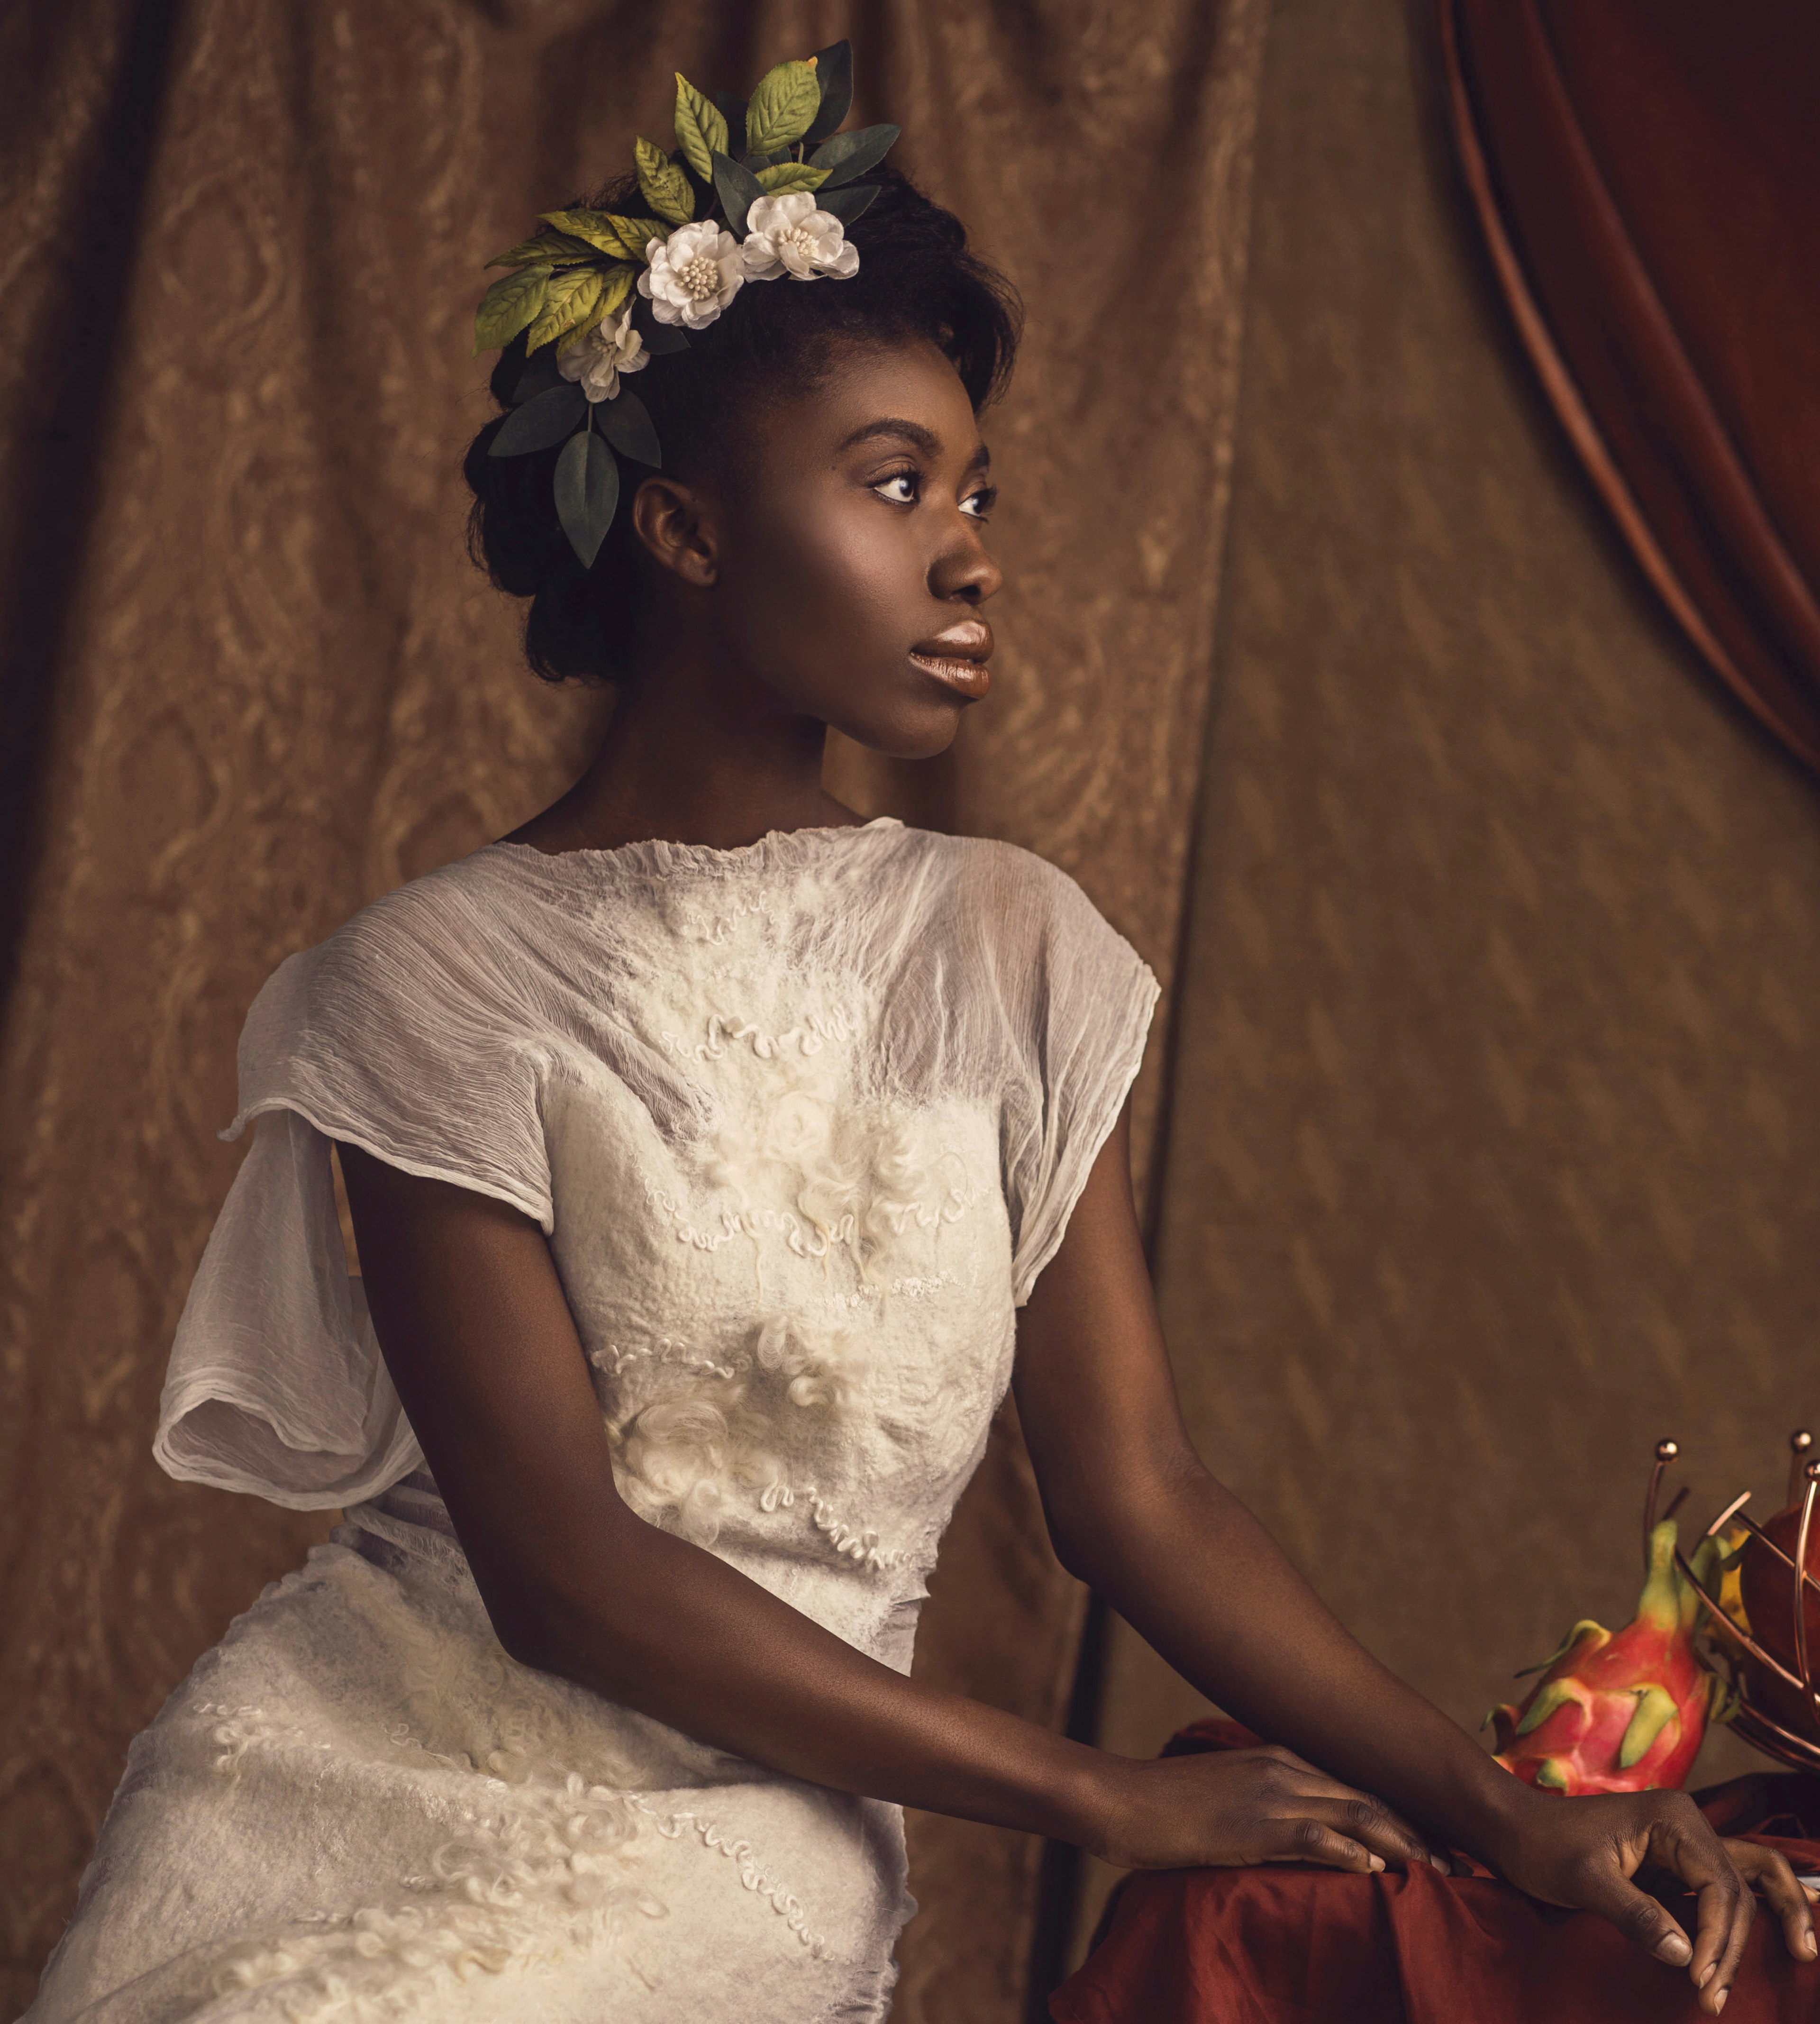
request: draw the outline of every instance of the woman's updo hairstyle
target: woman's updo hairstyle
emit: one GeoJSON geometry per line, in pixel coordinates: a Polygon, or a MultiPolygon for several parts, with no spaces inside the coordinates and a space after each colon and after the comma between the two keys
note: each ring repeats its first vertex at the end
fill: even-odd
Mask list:
{"type": "MultiPolygon", "coordinates": [[[[679,474],[736,469],[743,424],[769,403],[811,392],[842,348],[927,338],[951,361],[976,413],[1002,393],[1011,372],[1020,331],[1020,305],[1009,281],[969,250],[961,222],[887,164],[861,178],[880,193],[846,234],[861,256],[852,277],[749,281],[718,319],[628,381],[651,413],[668,470],[679,474]]],[[[648,563],[631,524],[630,500],[650,468],[623,456],[621,507],[591,570],[583,569],[558,520],[552,488],[558,446],[532,454],[493,458],[487,454],[505,414],[482,428],[464,458],[464,475],[473,495],[470,551],[499,588],[528,600],[524,650],[532,670],[547,680],[613,681],[624,675],[617,658],[632,634],[648,563]]],[[[504,349],[490,382],[494,398],[507,409],[526,365],[522,335],[504,349]]],[[[652,215],[630,179],[591,199],[588,207],[627,215],[652,215]]]]}

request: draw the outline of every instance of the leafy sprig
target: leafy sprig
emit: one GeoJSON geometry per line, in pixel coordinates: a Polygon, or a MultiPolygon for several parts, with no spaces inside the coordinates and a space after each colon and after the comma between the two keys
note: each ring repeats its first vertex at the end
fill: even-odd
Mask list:
{"type": "MultiPolygon", "coordinates": [[[[591,567],[613,522],[621,487],[616,452],[661,468],[661,449],[645,403],[622,383],[613,399],[591,405],[580,385],[561,376],[556,362],[624,310],[651,249],[682,224],[717,219],[738,240],[747,237],[749,206],[760,197],[813,192],[818,207],[851,225],[877,196],[877,186],[848,187],[882,160],[901,130],[888,123],[841,132],[853,98],[852,48],[844,39],[805,60],[783,61],[767,72],[746,100],[704,94],[677,72],[672,151],[640,136],[633,149],[638,189],[654,216],[635,218],[578,207],[540,214],[541,231],[485,263],[510,270],[490,285],[476,312],[474,353],[522,342],[527,361],[509,414],[489,446],[492,456],[525,456],[564,443],[555,472],[555,501],[561,524],[584,568],[591,567]]],[[[644,348],[654,355],[685,347],[687,337],[635,308],[644,348]]]]}

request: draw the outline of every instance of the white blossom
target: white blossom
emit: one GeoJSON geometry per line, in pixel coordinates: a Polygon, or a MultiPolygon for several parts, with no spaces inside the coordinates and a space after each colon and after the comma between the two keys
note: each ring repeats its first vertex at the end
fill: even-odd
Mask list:
{"type": "Polygon", "coordinates": [[[844,226],[834,214],[818,209],[811,194],[798,191],[776,197],[764,196],[753,200],[747,214],[748,236],[741,250],[748,279],[775,279],[786,274],[804,281],[825,277],[850,278],[859,266],[858,249],[844,241],[844,226]]]}
{"type": "Polygon", "coordinates": [[[603,322],[558,358],[558,369],[564,379],[579,383],[589,402],[610,401],[617,394],[621,375],[643,369],[650,361],[641,336],[634,328],[629,308],[620,318],[603,322]]]}
{"type": "Polygon", "coordinates": [[[661,322],[697,330],[715,321],[731,301],[745,280],[739,243],[730,233],[711,221],[680,226],[665,240],[652,239],[646,245],[647,270],[639,279],[639,291],[652,302],[654,315],[661,322]]]}

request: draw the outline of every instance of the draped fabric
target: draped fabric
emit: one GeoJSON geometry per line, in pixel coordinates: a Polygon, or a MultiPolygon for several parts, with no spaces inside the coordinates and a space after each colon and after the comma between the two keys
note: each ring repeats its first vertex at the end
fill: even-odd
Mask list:
{"type": "MultiPolygon", "coordinates": [[[[544,691],[517,666],[515,618],[466,561],[460,454],[490,407],[468,336],[485,257],[626,158],[635,131],[666,132],[673,70],[739,89],[777,57],[855,38],[862,118],[900,120],[903,158],[1024,288],[1031,332],[1016,390],[988,428],[1006,495],[994,534],[1009,570],[994,697],[949,762],[917,772],[837,752],[831,779],[866,812],[1016,841],[1067,868],[1166,982],[1177,933],[1216,608],[1246,241],[1251,112],[1267,0],[1151,0],[1132,11],[1072,0],[635,5],[629,0],[26,0],[0,14],[9,344],[0,351],[1,516],[16,974],[0,1045],[0,1438],[5,1473],[0,1837],[6,1997],[21,2008],[60,1924],[130,1736],[225,1622],[322,1534],[323,1521],[163,1479],[148,1451],[163,1361],[188,1283],[241,1155],[214,1137],[233,1111],[234,1036],[265,976],[375,896],[515,827],[572,778],[602,718],[599,695],[544,691]]],[[[1050,1556],[1014,1424],[1002,1421],[946,1546],[921,1645],[926,1674],[1049,1722],[1065,1712],[1082,1600],[1050,1556]]],[[[1025,1837],[926,1820],[912,1824],[913,1885],[925,1908],[904,1939],[899,2016],[1009,2024],[1022,2007],[1041,1850],[1025,1837]]],[[[1155,1110],[1155,1070],[1139,1095],[1145,1142],[1155,1110]]]]}
{"type": "Polygon", "coordinates": [[[1820,14],[1805,0],[1771,0],[1719,13],[1699,0],[1439,0],[1449,117],[1466,183],[1519,335],[1587,471],[1655,587],[1714,669],[1793,752],[1820,768],[1820,14]]]}

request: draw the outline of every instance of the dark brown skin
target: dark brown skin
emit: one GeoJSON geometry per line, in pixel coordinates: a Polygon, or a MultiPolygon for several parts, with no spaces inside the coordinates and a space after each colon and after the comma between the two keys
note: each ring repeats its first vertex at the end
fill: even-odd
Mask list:
{"type": "MultiPolygon", "coordinates": [[[[1131,1201],[1128,1116],[1100,1153],[1060,1251],[1020,1318],[1015,1390],[1056,1551],[1199,1690],[1281,1744],[1227,1754],[1135,1762],[901,1676],[846,1644],[707,1551],[646,1524],[621,1501],[587,1362],[546,1241],[536,1224],[499,1202],[339,1148],[372,1312],[386,1360],[507,1653],[785,1773],[840,1789],[1067,1840],[1133,1868],[1307,1861],[1362,1872],[1465,1849],[1540,1899],[1600,1912],[1666,1963],[1686,1965],[1709,2015],[1723,2007],[1761,1889],[1798,1958],[1816,1954],[1808,1900],[1781,1857],[1717,1837],[1682,1793],[1561,1799],[1534,1793],[1348,1637],[1252,1516],[1203,1469],[1181,1423],[1131,1201]],[[1694,1940],[1630,1879],[1646,1865],[1675,1874],[1700,1894],[1694,1940]]],[[[633,508],[654,578],[637,676],[589,772],[514,838],[553,852],[655,837],[730,848],[777,829],[856,822],[820,785],[826,727],[898,757],[939,752],[984,684],[990,635],[976,611],[1001,580],[983,541],[984,453],[965,390],[932,346],[850,352],[818,391],[764,418],[735,482],[697,474],[646,480],[633,508]]]]}

